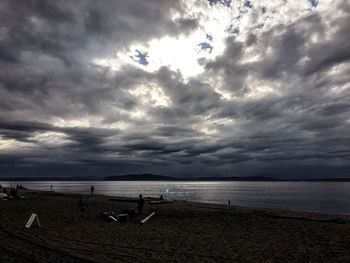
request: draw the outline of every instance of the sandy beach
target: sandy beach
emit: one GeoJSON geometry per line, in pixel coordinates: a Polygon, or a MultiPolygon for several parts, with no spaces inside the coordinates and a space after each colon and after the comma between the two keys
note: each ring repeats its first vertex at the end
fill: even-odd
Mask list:
{"type": "Polygon", "coordinates": [[[77,209],[79,196],[47,192],[20,190],[20,194],[25,195],[27,199],[13,199],[0,202],[0,262],[350,262],[350,216],[344,216],[288,211],[273,209],[256,209],[233,206],[180,201],[169,204],[150,205],[147,201],[142,219],[154,211],[154,216],[143,225],[137,219],[126,222],[109,222],[97,217],[101,211],[112,211],[118,214],[124,209],[136,208],[136,204],[131,202],[110,201],[108,196],[86,196],[88,210],[84,219],[80,221],[77,209]],[[41,227],[34,226],[26,230],[25,225],[32,213],[36,213],[40,218],[41,227]]]}

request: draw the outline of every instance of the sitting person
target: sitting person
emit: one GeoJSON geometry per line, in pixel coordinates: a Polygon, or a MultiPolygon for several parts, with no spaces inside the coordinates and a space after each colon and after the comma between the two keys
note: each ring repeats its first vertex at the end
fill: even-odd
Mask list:
{"type": "Polygon", "coordinates": [[[10,195],[11,196],[14,198],[19,198],[19,196],[17,192],[17,188],[11,188],[10,195]]]}

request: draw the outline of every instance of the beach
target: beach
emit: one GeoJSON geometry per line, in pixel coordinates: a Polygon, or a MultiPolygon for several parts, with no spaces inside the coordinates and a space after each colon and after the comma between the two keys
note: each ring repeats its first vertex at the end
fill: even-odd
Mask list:
{"type": "Polygon", "coordinates": [[[7,262],[350,262],[350,216],[287,211],[278,209],[256,209],[235,206],[177,201],[167,204],[152,205],[146,202],[142,217],[124,222],[109,222],[97,216],[103,211],[119,213],[124,209],[137,209],[137,203],[131,202],[111,201],[109,196],[93,195],[85,195],[88,206],[84,219],[80,219],[77,209],[79,195],[39,191],[19,190],[19,194],[27,198],[0,201],[0,262],[7,262]],[[28,229],[24,227],[32,213],[37,213],[42,227],[34,225],[28,229]],[[140,220],[152,213],[156,213],[145,223],[140,225],[140,220]]]}

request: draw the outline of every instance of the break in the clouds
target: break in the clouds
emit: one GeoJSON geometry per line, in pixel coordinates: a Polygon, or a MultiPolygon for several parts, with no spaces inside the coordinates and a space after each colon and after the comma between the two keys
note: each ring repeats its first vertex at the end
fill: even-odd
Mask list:
{"type": "Polygon", "coordinates": [[[7,176],[95,175],[100,176],[127,173],[149,172],[181,176],[203,176],[212,175],[233,176],[266,173],[295,177],[322,176],[345,176],[349,175],[350,139],[348,133],[350,126],[350,3],[344,0],[312,1],[308,0],[288,1],[200,1],[160,0],[138,1],[17,1],[9,0],[0,2],[0,175],[7,176]]]}

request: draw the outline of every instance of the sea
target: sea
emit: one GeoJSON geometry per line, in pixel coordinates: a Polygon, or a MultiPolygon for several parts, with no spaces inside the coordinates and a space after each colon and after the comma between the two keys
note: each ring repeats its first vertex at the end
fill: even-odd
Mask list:
{"type": "Polygon", "coordinates": [[[232,205],[262,208],[279,208],[293,210],[317,212],[334,214],[346,214],[350,215],[350,182],[280,182],[242,181],[219,182],[211,181],[190,182],[158,181],[28,181],[0,182],[4,186],[15,186],[20,184],[27,188],[35,190],[50,190],[51,184],[54,192],[58,192],[67,193],[90,194],[90,187],[93,185],[95,189],[95,194],[100,194],[112,196],[135,197],[141,194],[146,197],[158,197],[162,195],[169,200],[185,200],[199,202],[226,204],[230,201],[232,205]]]}

